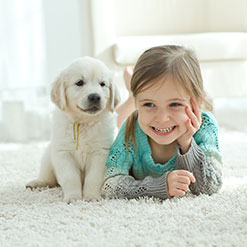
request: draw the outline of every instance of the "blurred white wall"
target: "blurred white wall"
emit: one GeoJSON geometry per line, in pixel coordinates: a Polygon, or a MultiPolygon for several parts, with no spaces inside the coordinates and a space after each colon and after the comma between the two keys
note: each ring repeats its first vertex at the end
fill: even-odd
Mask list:
{"type": "Polygon", "coordinates": [[[50,83],[54,79],[60,69],[66,66],[74,59],[80,56],[91,55],[92,51],[91,42],[92,39],[91,34],[90,11],[89,12],[90,4],[90,0],[43,0],[43,10],[45,26],[45,35],[46,57],[46,67],[47,79],[50,83]]]}

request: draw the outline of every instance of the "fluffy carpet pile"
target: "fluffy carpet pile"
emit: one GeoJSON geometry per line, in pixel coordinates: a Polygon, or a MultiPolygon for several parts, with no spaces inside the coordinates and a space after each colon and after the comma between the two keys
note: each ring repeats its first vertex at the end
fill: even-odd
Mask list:
{"type": "Polygon", "coordinates": [[[224,185],[220,192],[212,196],[201,195],[197,197],[189,194],[182,198],[174,198],[163,202],[151,199],[129,200],[105,200],[89,203],[81,201],[68,205],[62,201],[62,188],[47,189],[31,191],[25,189],[25,183],[37,176],[39,168],[40,159],[46,143],[12,144],[0,144],[0,175],[1,179],[0,194],[0,247],[36,246],[50,247],[91,246],[115,247],[122,246],[150,246],[197,246],[247,246],[247,133],[220,130],[220,143],[222,152],[224,156],[224,185]]]}

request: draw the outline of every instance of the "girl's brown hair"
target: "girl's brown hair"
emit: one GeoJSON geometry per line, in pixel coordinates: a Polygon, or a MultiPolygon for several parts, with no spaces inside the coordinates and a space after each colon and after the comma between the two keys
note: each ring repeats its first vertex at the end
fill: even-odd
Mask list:
{"type": "MultiPolygon", "coordinates": [[[[134,97],[142,91],[154,85],[162,77],[171,76],[177,84],[181,86],[190,96],[194,98],[196,102],[202,101],[204,105],[204,109],[211,111],[212,107],[210,100],[206,96],[204,89],[200,66],[197,58],[193,51],[180,46],[172,45],[165,45],[151,48],[145,51],[139,58],[135,66],[131,81],[131,90],[134,97]]],[[[131,137],[135,149],[136,147],[134,132],[135,123],[139,112],[135,111],[128,118],[126,123],[125,140],[127,146],[129,146],[129,141],[131,137]]]]}

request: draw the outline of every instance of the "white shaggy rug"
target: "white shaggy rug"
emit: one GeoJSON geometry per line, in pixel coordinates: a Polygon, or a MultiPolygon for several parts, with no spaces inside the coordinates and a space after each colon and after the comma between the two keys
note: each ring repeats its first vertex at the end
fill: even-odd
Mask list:
{"type": "Polygon", "coordinates": [[[25,189],[25,183],[37,176],[42,152],[46,143],[12,144],[0,144],[0,246],[5,247],[9,246],[13,247],[46,246],[56,247],[64,246],[68,247],[73,246],[110,246],[140,246],[191,246],[220,246],[247,246],[247,134],[233,131],[221,130],[220,135],[221,147],[224,158],[224,186],[220,192],[212,196],[203,195],[196,197],[190,194],[184,197],[163,201],[149,199],[133,200],[105,200],[93,203],[79,202],[68,205],[62,201],[62,193],[61,188],[48,189],[32,191],[25,189]]]}

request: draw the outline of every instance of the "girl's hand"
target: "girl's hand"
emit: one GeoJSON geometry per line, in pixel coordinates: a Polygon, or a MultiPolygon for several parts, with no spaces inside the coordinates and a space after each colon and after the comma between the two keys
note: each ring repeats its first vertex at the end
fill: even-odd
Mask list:
{"type": "Polygon", "coordinates": [[[191,107],[186,106],[185,109],[186,115],[187,113],[188,118],[185,124],[187,130],[182,136],[177,139],[178,144],[180,145],[182,154],[185,154],[188,150],[191,144],[192,138],[192,137],[196,132],[196,131],[200,129],[201,121],[201,104],[200,106],[195,104],[195,102],[192,98],[191,101],[191,105],[192,109],[189,108],[191,107]]]}
{"type": "Polygon", "coordinates": [[[170,171],[167,177],[168,191],[169,196],[184,196],[188,189],[191,182],[193,183],[196,181],[194,176],[193,175],[193,174],[186,170],[175,170],[171,172],[170,171]]]}

